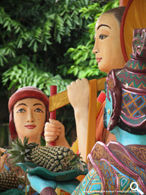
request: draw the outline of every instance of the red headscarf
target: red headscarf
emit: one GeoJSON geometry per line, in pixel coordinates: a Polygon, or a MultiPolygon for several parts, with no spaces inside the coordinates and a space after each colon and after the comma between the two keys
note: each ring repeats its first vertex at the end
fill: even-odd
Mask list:
{"type": "Polygon", "coordinates": [[[43,102],[46,107],[46,122],[49,118],[49,99],[42,91],[37,88],[29,86],[25,87],[19,89],[13,94],[12,95],[9,99],[8,106],[10,115],[9,113],[9,127],[11,138],[14,139],[17,137],[17,134],[15,126],[13,119],[13,108],[17,101],[27,98],[34,98],[38,99],[43,102]]]}

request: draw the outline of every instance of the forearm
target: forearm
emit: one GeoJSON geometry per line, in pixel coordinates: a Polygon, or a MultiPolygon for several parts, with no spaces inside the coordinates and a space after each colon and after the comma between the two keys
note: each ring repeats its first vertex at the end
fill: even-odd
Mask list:
{"type": "Polygon", "coordinates": [[[87,156],[86,152],[87,142],[88,126],[88,108],[83,108],[85,107],[74,110],[75,117],[76,123],[77,137],[78,141],[79,151],[80,152],[82,157],[83,157],[83,160],[86,160],[86,156],[87,156]]]}
{"type": "Polygon", "coordinates": [[[67,87],[68,97],[71,104],[74,110],[75,117],[76,123],[77,136],[78,140],[79,151],[84,160],[86,160],[86,154],[87,138],[88,120],[88,114],[89,96],[89,85],[88,80],[84,78],[84,79],[81,80],[79,79],[74,82],[73,82],[68,86],[67,87]]]}

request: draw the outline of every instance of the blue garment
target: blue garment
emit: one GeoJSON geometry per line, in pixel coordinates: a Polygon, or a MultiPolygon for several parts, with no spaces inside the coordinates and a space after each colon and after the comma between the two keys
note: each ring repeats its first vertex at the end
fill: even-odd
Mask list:
{"type": "MultiPolygon", "coordinates": [[[[112,133],[116,136],[117,141],[124,145],[135,144],[137,144],[146,145],[146,134],[144,135],[136,135],[128,132],[122,129],[117,125],[118,126],[115,126],[113,130],[109,131],[112,133]]],[[[104,123],[105,127],[107,127],[111,117],[113,108],[111,94],[109,91],[109,98],[110,99],[106,98],[105,110],[105,114],[104,123]]]]}

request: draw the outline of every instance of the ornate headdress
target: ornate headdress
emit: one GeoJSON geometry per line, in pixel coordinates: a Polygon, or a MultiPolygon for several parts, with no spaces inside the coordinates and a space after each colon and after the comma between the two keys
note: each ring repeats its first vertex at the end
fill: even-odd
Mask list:
{"type": "Polygon", "coordinates": [[[116,70],[112,70],[109,74],[107,80],[108,89],[111,93],[113,101],[113,111],[108,127],[110,131],[115,125],[119,125],[123,130],[133,133],[138,134],[146,134],[146,85],[145,87],[146,79],[146,29],[137,29],[134,31],[133,46],[133,52],[129,61],[128,61],[123,69],[116,70]]]}

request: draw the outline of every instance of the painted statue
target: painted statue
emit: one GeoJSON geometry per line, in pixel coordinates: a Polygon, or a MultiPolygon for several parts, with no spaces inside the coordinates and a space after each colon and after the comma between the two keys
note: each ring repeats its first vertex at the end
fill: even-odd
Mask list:
{"type": "MultiPolygon", "coordinates": [[[[75,111],[75,117],[77,126],[77,135],[79,139],[80,141],[81,139],[81,145],[79,142],[79,150],[84,159],[84,146],[87,140],[83,139],[87,136],[86,134],[82,132],[82,129],[86,130],[87,128],[88,114],[88,96],[89,92],[88,81],[85,79],[82,80],[78,80],[74,83],[74,81],[68,88],[68,93],[69,99],[75,111]],[[78,101],[77,92],[79,90],[81,93],[83,99],[80,101],[78,101]],[[82,119],[81,126],[81,130],[78,126],[78,120],[80,116],[82,119]],[[77,110],[81,111],[81,115],[79,116],[76,112],[77,110]],[[76,88],[78,85],[79,82],[80,84],[78,90],[77,89],[76,88]],[[77,84],[74,88],[74,85],[76,82],[77,84]],[[76,110],[76,106],[80,106],[77,108],[76,110]],[[77,95],[74,95],[74,91],[75,93],[77,95]],[[81,89],[83,89],[82,93],[81,89]],[[80,130],[79,132],[78,130],[79,128],[80,130]],[[83,147],[83,149],[80,148],[83,147]]],[[[115,68],[119,68],[123,67],[124,63],[124,60],[120,46],[120,42],[119,38],[120,34],[120,24],[122,16],[124,12],[124,7],[119,7],[121,8],[117,8],[106,14],[104,14],[100,17],[99,24],[97,22],[96,27],[97,29],[99,25],[100,27],[99,31],[102,31],[101,36],[97,36],[95,37],[96,43],[94,48],[93,51],[97,56],[96,48],[97,50],[97,42],[100,41],[106,41],[107,36],[109,36],[110,37],[111,32],[111,39],[112,38],[116,35],[117,39],[113,39],[116,41],[112,48],[113,49],[113,53],[117,51],[117,49],[119,50],[120,58],[113,58],[114,61],[117,61],[116,66],[113,67],[115,68]],[[108,21],[106,20],[108,19],[110,23],[107,23],[107,26],[102,25],[103,22],[103,24],[108,21]],[[108,32],[108,34],[107,35],[103,35],[103,31],[108,32]],[[116,30],[113,34],[111,28],[116,29],[116,30]],[[118,47],[114,47],[115,43],[118,47]],[[109,19],[110,17],[111,19],[110,21],[109,19]],[[120,62],[120,67],[119,65],[120,62]]],[[[33,188],[40,192],[43,192],[40,194],[47,194],[46,188],[50,185],[51,181],[44,180],[36,176],[37,177],[29,175],[28,174],[28,178],[33,188]],[[40,183],[40,186],[36,185],[36,183],[40,183]]],[[[101,67],[104,67],[102,66],[108,62],[104,60],[102,64],[102,61],[105,55],[103,50],[100,55],[100,59],[101,57],[103,58],[99,63],[99,59],[97,59],[97,60],[100,65],[101,62],[101,67]]],[[[74,185],[68,184],[64,187],[64,190],[68,189],[68,185],[72,189],[66,190],[70,192],[74,190],[73,189],[74,185]]],[[[102,70],[108,72],[113,68],[111,63],[111,66],[109,70],[102,70]]],[[[54,140],[53,140],[53,136],[50,141],[54,141],[56,137],[54,132],[54,140]]],[[[111,44],[113,40],[111,40],[109,44],[111,44]]],[[[102,46],[100,43],[101,47],[101,51],[102,50],[102,46]]],[[[107,47],[108,51],[107,52],[110,50],[107,47]]],[[[53,133],[53,128],[52,130],[52,135],[53,133]]],[[[52,187],[54,184],[53,182],[52,187]]]]}
{"type": "Polygon", "coordinates": [[[56,145],[59,145],[63,143],[65,147],[66,146],[69,147],[64,135],[64,128],[62,124],[58,121],[57,120],[49,119],[49,114],[48,110],[49,102],[48,97],[40,90],[34,87],[24,87],[20,89],[19,89],[10,97],[8,105],[9,107],[10,116],[9,127],[12,139],[14,139],[18,136],[23,142],[23,140],[25,136],[29,138],[29,142],[34,142],[40,144],[40,139],[44,132],[44,134],[46,143],[49,145],[52,140],[56,139],[57,136],[58,138],[56,141],[56,145]]]}
{"type": "MultiPolygon", "coordinates": [[[[132,113],[127,114],[125,107],[129,104],[124,102],[122,98],[124,95],[123,89],[120,84],[116,94],[113,89],[117,86],[117,83],[123,83],[123,81],[129,73],[122,69],[125,65],[125,61],[122,52],[120,44],[120,25],[123,13],[125,8],[119,7],[101,15],[96,25],[95,44],[93,51],[95,54],[100,69],[105,72],[109,73],[106,91],[107,97],[102,110],[102,115],[100,119],[100,125],[96,130],[102,129],[101,132],[106,132],[103,138],[105,142],[97,142],[88,157],[89,165],[89,172],[81,184],[76,189],[72,194],[83,194],[103,193],[106,191],[116,194],[126,192],[126,194],[130,191],[130,187],[134,192],[135,186],[139,193],[145,192],[145,177],[144,173],[145,165],[145,146],[143,142],[145,138],[145,135],[135,135],[125,127],[134,123],[131,119],[132,113]],[[115,76],[114,71],[110,72],[113,69],[120,69],[121,72],[115,76]],[[121,98],[121,108],[118,108],[118,103],[116,104],[118,98],[121,98]],[[122,108],[123,115],[118,111],[122,108]],[[106,131],[106,127],[111,131],[106,131]],[[120,129],[117,134],[117,128],[120,129]],[[104,118],[108,119],[104,122],[104,118]],[[105,117],[103,115],[105,110],[105,117]],[[117,123],[117,117],[119,121],[117,123]],[[107,121],[111,121],[108,124],[107,121]]],[[[74,109],[77,128],[77,133],[79,144],[79,150],[84,159],[86,158],[86,148],[85,148],[87,137],[88,113],[89,86],[87,80],[83,79],[72,83],[68,88],[68,95],[70,102],[74,109]]],[[[49,181],[36,177],[36,178],[28,176],[32,186],[35,181],[41,185],[41,189],[45,189],[49,185],[49,181]]],[[[136,89],[138,84],[142,81],[137,79],[136,83],[133,84],[136,89]]],[[[142,116],[137,115],[138,121],[143,121],[143,115],[142,116]]],[[[126,86],[128,90],[130,81],[128,80],[126,86]]],[[[43,195],[49,193],[44,191],[43,195]]],[[[56,136],[50,140],[55,140],[56,136]]],[[[133,71],[134,67],[132,67],[132,72],[133,71]]]]}
{"type": "MultiPolygon", "coordinates": [[[[97,22],[96,27],[95,45],[93,51],[95,53],[97,61],[99,65],[100,69],[108,73],[111,69],[116,68],[121,68],[124,66],[125,62],[122,53],[120,45],[120,25],[123,13],[124,13],[124,7],[120,7],[112,10],[102,15],[97,22]],[[112,47],[109,51],[109,47],[106,48],[107,52],[111,51],[112,48],[113,58],[109,66],[107,64],[107,67],[106,65],[108,61],[110,61],[110,56],[111,55],[107,56],[103,49],[104,45],[105,44],[103,43],[112,45],[112,47]],[[120,57],[117,56],[119,55],[113,55],[117,52],[117,50],[120,57]],[[109,39],[110,37],[110,41],[108,43],[106,39],[109,39]],[[112,39],[114,39],[114,44],[112,44],[112,39]],[[112,63],[116,61],[116,64],[112,63]],[[104,66],[106,66],[106,68],[104,70],[104,66]],[[100,40],[102,42],[99,44],[100,40]],[[105,58],[108,57],[108,59],[105,58]],[[116,29],[115,31],[113,30],[116,29]]],[[[85,150],[86,141],[87,137],[88,113],[88,109],[89,89],[88,82],[86,79],[82,79],[71,83],[72,84],[68,86],[68,95],[70,102],[74,109],[77,128],[77,135],[79,143],[79,151],[85,160],[86,157],[85,150]]],[[[37,178],[32,177],[30,178],[31,184],[35,187],[33,188],[37,188],[38,187],[34,184],[35,180],[43,184],[44,182],[44,189],[50,183],[46,180],[42,180],[41,178],[35,177],[37,178]]],[[[103,129],[103,116],[102,119],[102,127],[103,129]]]]}
{"type": "MultiPolygon", "coordinates": [[[[23,143],[24,137],[27,137],[29,143],[34,142],[39,145],[42,144],[44,145],[46,140],[46,144],[49,145],[52,141],[56,140],[56,145],[61,145],[66,147],[70,147],[66,139],[65,138],[65,132],[63,124],[56,120],[50,119],[49,118],[49,114],[48,110],[49,104],[49,100],[47,96],[40,90],[34,87],[27,86],[29,87],[24,87],[20,89],[19,89],[10,97],[8,105],[10,114],[9,121],[9,128],[12,141],[13,140],[17,138],[19,138],[23,143]]],[[[23,176],[24,172],[18,167],[11,166],[11,162],[7,160],[7,158],[8,154],[4,151],[6,150],[2,148],[0,150],[3,155],[1,155],[0,162],[0,172],[3,172],[4,170],[15,171],[15,174],[16,172],[18,176],[23,176]]],[[[49,191],[53,190],[50,187],[49,191]]]]}
{"type": "MultiPolygon", "coordinates": [[[[119,61],[119,67],[114,65],[113,55],[119,55],[121,51],[117,46],[117,51],[113,53],[109,48],[114,47],[110,41],[110,33],[113,28],[109,25],[110,18],[108,18],[109,15],[105,13],[101,16],[99,21],[96,26],[95,45],[93,51],[95,53],[98,64],[102,71],[106,71],[107,73],[113,69],[119,69],[114,71],[110,72],[107,78],[106,99],[105,106],[103,110],[104,121],[98,125],[97,130],[104,128],[103,139],[99,142],[97,142],[88,156],[89,172],[81,183],[72,194],[109,194],[118,194],[122,193],[129,194],[144,194],[146,191],[145,187],[146,181],[145,175],[146,161],[146,142],[145,103],[145,91],[144,87],[145,79],[145,70],[146,66],[145,61],[146,54],[145,53],[145,29],[140,29],[135,32],[133,43],[133,54],[131,58],[126,64],[126,68],[120,69],[120,63],[119,61]],[[107,60],[103,59],[100,53],[102,50],[102,43],[104,48],[110,53],[104,56],[104,52],[101,54],[105,57],[112,56],[107,60]],[[100,34],[97,33],[101,26],[102,28],[107,29],[100,34]]],[[[79,80],[71,84],[68,88],[69,96],[74,109],[77,125],[77,129],[79,137],[79,148],[85,160],[86,156],[85,145],[82,141],[84,135],[84,143],[86,143],[87,127],[88,122],[87,117],[84,112],[88,110],[88,100],[84,98],[85,107],[83,110],[83,102],[81,99],[74,101],[72,98],[77,96],[77,94],[79,99],[79,92],[81,89],[79,85],[83,86],[87,94],[89,93],[88,82],[87,79],[79,80]],[[72,95],[72,87],[76,92],[76,96],[72,95]],[[81,102],[82,107],[78,106],[77,102],[81,102]]],[[[146,3],[141,1],[139,7],[141,7],[146,3]]],[[[121,67],[121,68],[125,66],[125,62],[121,67]]],[[[134,2],[139,3],[138,1],[132,1],[134,2]]],[[[136,18],[139,18],[138,13],[136,18]]]]}
{"type": "MultiPolygon", "coordinates": [[[[100,16],[96,24],[95,29],[95,44],[93,50],[94,55],[95,53],[96,61],[97,59],[99,69],[107,73],[111,70],[113,69],[120,68],[124,67],[125,62],[122,53],[120,41],[120,26],[122,18],[122,16],[124,12],[124,7],[119,7],[108,11],[100,16]]],[[[78,140],[79,150],[84,160],[86,160],[86,155],[87,157],[86,150],[87,137],[88,117],[89,92],[89,87],[87,79],[82,79],[71,83],[67,88],[68,92],[68,96],[71,104],[73,107],[75,115],[76,123],[77,134],[78,140]]],[[[103,107],[100,115],[101,117],[96,119],[98,120],[97,127],[97,132],[101,131],[101,135],[104,130],[103,119],[104,105],[103,107]]],[[[95,138],[98,142],[99,138],[99,137],[95,138]]]]}
{"type": "MultiPolygon", "coordinates": [[[[97,123],[97,131],[102,128],[103,142],[97,142],[88,156],[89,168],[89,173],[75,190],[72,194],[92,194],[105,193],[105,191],[112,194],[127,193],[145,193],[145,177],[144,173],[145,165],[145,146],[143,142],[145,138],[143,139],[144,135],[135,135],[122,129],[115,133],[115,128],[121,128],[121,126],[116,124],[117,118],[118,116],[121,120],[121,114],[117,115],[118,106],[114,104],[116,99],[121,97],[121,101],[123,106],[122,98],[119,94],[113,95],[113,99],[110,99],[112,96],[108,86],[106,89],[107,97],[103,107],[99,126],[97,123]],[[109,117],[114,125],[112,130],[106,130],[109,128],[107,122],[109,117]],[[104,119],[108,119],[104,123],[104,119]],[[113,103],[114,107],[111,107],[113,103]],[[127,141],[130,139],[131,142],[127,141]],[[123,139],[123,137],[128,139],[123,139]]],[[[120,41],[120,24],[124,11],[124,7],[119,7],[101,15],[96,25],[95,45],[93,51],[95,53],[98,64],[101,70],[110,73],[108,77],[109,79],[112,69],[120,69],[122,74],[125,69],[121,69],[125,66],[125,61],[122,53],[120,41]]],[[[88,113],[89,86],[87,79],[73,81],[69,87],[68,85],[68,95],[70,102],[74,109],[77,128],[77,133],[79,144],[79,150],[84,159],[86,158],[86,148],[85,148],[87,137],[88,113]]],[[[37,181],[42,184],[44,184],[44,188],[48,185],[49,181],[36,177],[37,181]]],[[[121,83],[124,73],[121,77],[117,77],[121,83]]],[[[34,179],[33,177],[30,180],[33,185],[34,179]]],[[[107,83],[107,87],[111,82],[107,83]]],[[[124,127],[126,126],[124,122],[124,127]]]]}
{"type": "Polygon", "coordinates": [[[88,156],[89,166],[89,172],[82,182],[72,194],[91,194],[89,193],[118,194],[122,193],[129,194],[146,194],[146,176],[145,172],[146,166],[146,113],[145,109],[146,105],[146,90],[145,86],[146,80],[146,29],[137,29],[134,31],[133,46],[133,52],[130,60],[126,64],[124,68],[110,71],[107,77],[107,82],[106,93],[107,95],[105,109],[104,122],[106,127],[115,137],[116,141],[110,141],[107,145],[102,142],[97,142],[88,156]]]}

